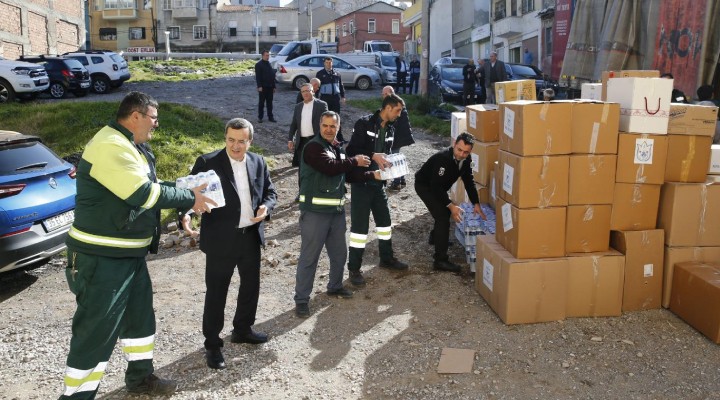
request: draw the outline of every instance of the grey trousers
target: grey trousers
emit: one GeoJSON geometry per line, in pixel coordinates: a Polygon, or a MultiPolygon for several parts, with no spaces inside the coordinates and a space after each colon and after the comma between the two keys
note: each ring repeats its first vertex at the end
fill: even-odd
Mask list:
{"type": "Polygon", "coordinates": [[[296,283],[294,300],[296,304],[308,303],[311,295],[316,270],[321,251],[325,246],[330,261],[328,290],[335,290],[343,287],[342,283],[344,272],[344,268],[347,258],[346,223],[344,208],[341,212],[333,213],[325,213],[302,211],[299,220],[301,235],[301,248],[296,275],[296,283]]]}

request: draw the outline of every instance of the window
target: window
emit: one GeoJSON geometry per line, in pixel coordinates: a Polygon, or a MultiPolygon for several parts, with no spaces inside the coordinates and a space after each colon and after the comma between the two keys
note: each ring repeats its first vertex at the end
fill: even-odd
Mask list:
{"type": "Polygon", "coordinates": [[[100,40],[105,41],[113,41],[117,40],[117,29],[115,28],[100,28],[99,31],[99,36],[100,40]]]}
{"type": "Polygon", "coordinates": [[[269,35],[277,37],[277,27],[272,26],[270,27],[269,28],[269,35]]]}
{"type": "MultiPolygon", "coordinates": [[[[95,56],[91,56],[91,61],[93,65],[98,64],[100,64],[104,62],[104,58],[102,57],[95,56]]],[[[85,64],[84,62],[83,64],[85,64]]]]}
{"type": "Polygon", "coordinates": [[[545,27],[545,33],[544,37],[545,41],[545,54],[549,55],[552,54],[553,48],[552,44],[553,34],[553,27],[551,26],[547,26],[549,27],[545,27]]]}
{"type": "Polygon", "coordinates": [[[339,35],[340,29],[340,25],[336,25],[335,34],[336,42],[339,35]]]}
{"type": "Polygon", "coordinates": [[[129,32],[129,39],[132,40],[141,40],[146,38],[145,33],[145,27],[130,27],[129,32]]]}
{"type": "Polygon", "coordinates": [[[517,0],[511,0],[511,16],[517,16],[517,0]]]}
{"type": "Polygon", "coordinates": [[[174,40],[179,40],[181,39],[180,34],[180,27],[178,26],[171,26],[166,29],[170,32],[169,37],[169,39],[174,40]]]}
{"type": "Polygon", "coordinates": [[[522,12],[523,14],[531,12],[535,10],[534,4],[536,0],[522,0],[522,12]]]}
{"type": "Polygon", "coordinates": [[[500,20],[506,17],[506,1],[504,0],[496,0],[494,4],[495,13],[494,11],[495,18],[494,19],[495,21],[500,20]]]}
{"type": "Polygon", "coordinates": [[[165,10],[171,10],[172,8],[172,0],[163,0],[163,4],[162,9],[165,10]]]}
{"type": "Polygon", "coordinates": [[[94,10],[97,11],[101,11],[102,9],[102,4],[103,0],[94,0],[94,10]]]}
{"type": "Polygon", "coordinates": [[[370,18],[369,20],[368,18],[368,33],[375,33],[376,31],[376,22],[374,18],[370,18]]]}
{"type": "Polygon", "coordinates": [[[204,9],[208,8],[208,0],[198,0],[198,8],[203,9],[204,9]]]}
{"type": "Polygon", "coordinates": [[[349,31],[352,35],[355,32],[354,27],[354,20],[350,20],[349,23],[349,31]]]}
{"type": "Polygon", "coordinates": [[[347,27],[345,23],[343,23],[342,28],[342,35],[343,37],[347,36],[347,27]]]}
{"type": "Polygon", "coordinates": [[[236,37],[237,35],[237,29],[236,27],[233,27],[229,28],[229,36],[232,37],[236,37]]]}
{"type": "Polygon", "coordinates": [[[207,26],[201,25],[193,25],[193,39],[196,40],[203,40],[207,39],[207,26]]]}
{"type": "Polygon", "coordinates": [[[136,8],[135,4],[135,0],[104,0],[104,9],[134,9],[136,8]]]}
{"type": "Polygon", "coordinates": [[[392,22],[392,34],[399,34],[400,32],[400,23],[399,19],[393,19],[392,22]]]}

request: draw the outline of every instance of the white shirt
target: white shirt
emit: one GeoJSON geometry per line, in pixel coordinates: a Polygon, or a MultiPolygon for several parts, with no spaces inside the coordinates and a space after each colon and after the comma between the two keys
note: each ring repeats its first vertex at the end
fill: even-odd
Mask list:
{"type": "Polygon", "coordinates": [[[241,206],[240,207],[241,212],[238,227],[241,228],[255,224],[251,220],[254,216],[252,208],[252,200],[250,194],[250,189],[246,162],[247,154],[241,162],[230,158],[231,165],[236,186],[238,193],[241,206]]]}
{"type": "Polygon", "coordinates": [[[312,122],[313,106],[314,100],[307,103],[303,103],[303,107],[301,113],[300,136],[303,137],[310,137],[314,136],[314,132],[312,122]]]}

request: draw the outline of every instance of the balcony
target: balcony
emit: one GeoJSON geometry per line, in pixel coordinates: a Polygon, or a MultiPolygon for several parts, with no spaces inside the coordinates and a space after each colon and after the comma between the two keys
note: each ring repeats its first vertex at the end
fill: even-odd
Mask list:
{"type": "Polygon", "coordinates": [[[138,13],[136,8],[119,8],[109,9],[107,8],[102,10],[102,18],[105,20],[132,20],[138,18],[138,13]]]}
{"type": "Polygon", "coordinates": [[[523,28],[522,17],[516,16],[511,16],[496,20],[493,27],[494,31],[496,37],[507,38],[513,37],[523,33],[523,28]]]}
{"type": "Polygon", "coordinates": [[[177,19],[197,19],[199,14],[198,8],[194,7],[184,7],[180,8],[172,8],[172,18],[177,19]]]}

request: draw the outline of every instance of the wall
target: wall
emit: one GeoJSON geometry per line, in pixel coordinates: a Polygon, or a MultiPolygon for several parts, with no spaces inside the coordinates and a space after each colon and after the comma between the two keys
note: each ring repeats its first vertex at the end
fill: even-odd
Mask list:
{"type": "Polygon", "coordinates": [[[447,22],[452,20],[452,9],[453,5],[452,0],[439,0],[432,3],[430,11],[430,20],[429,33],[430,39],[428,61],[431,65],[440,58],[442,53],[452,49],[452,24],[447,22]]]}

